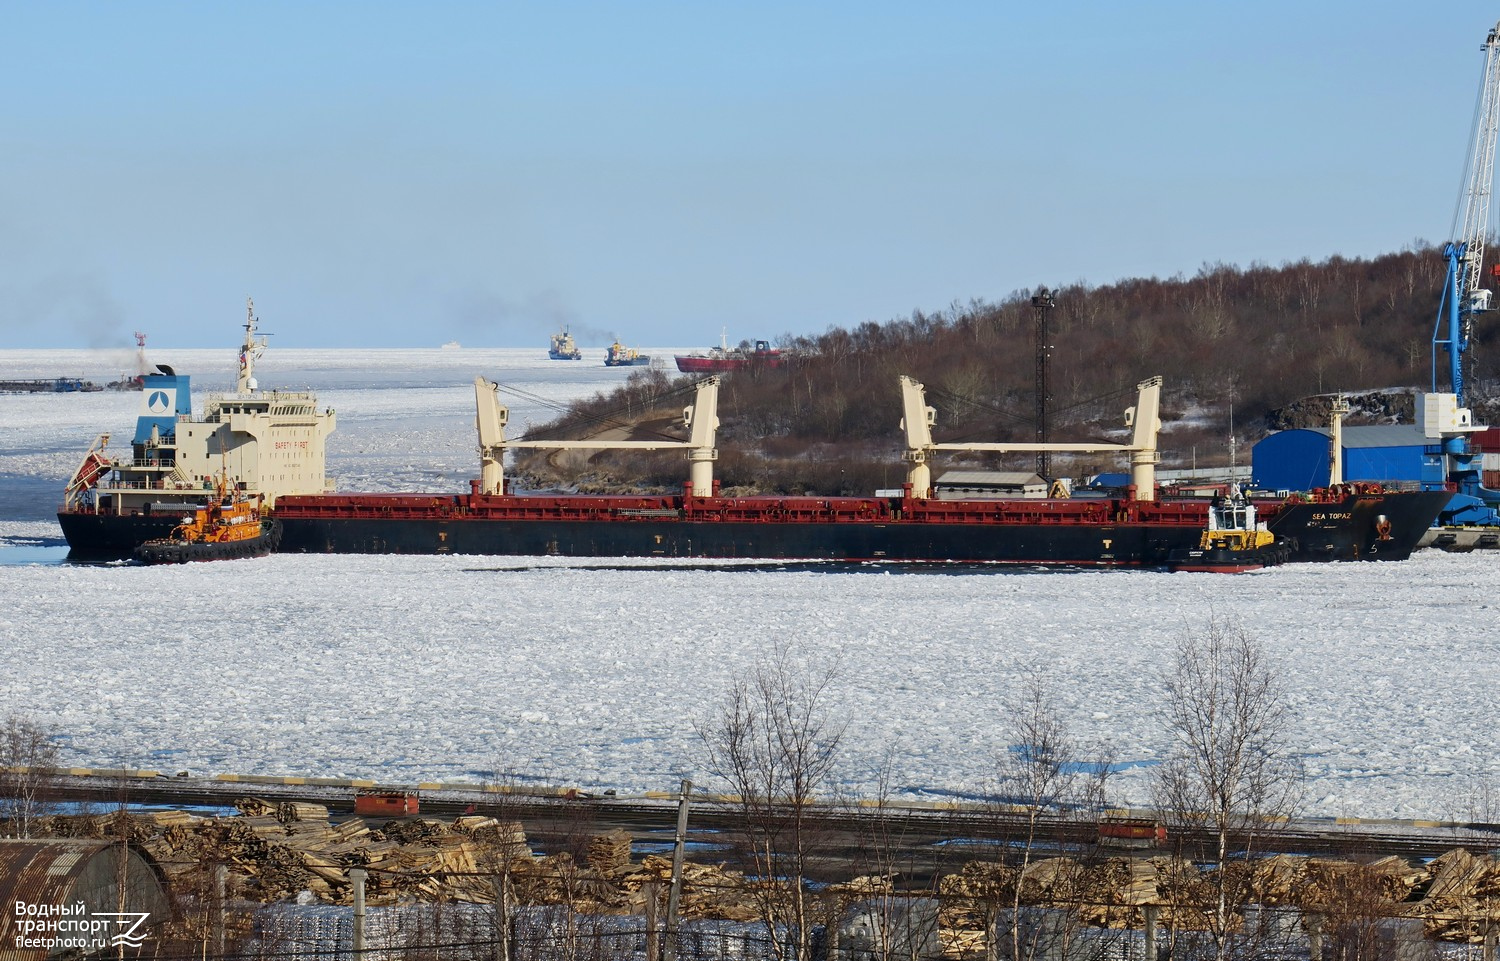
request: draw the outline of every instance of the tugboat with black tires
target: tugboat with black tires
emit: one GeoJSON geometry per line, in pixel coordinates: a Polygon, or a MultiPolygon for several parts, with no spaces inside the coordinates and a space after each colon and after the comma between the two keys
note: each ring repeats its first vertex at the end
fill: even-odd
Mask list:
{"type": "Polygon", "coordinates": [[[1242,573],[1282,564],[1291,558],[1295,545],[1277,540],[1265,523],[1257,521],[1255,505],[1234,485],[1227,499],[1216,497],[1209,507],[1207,525],[1196,548],[1180,548],[1170,552],[1167,564],[1169,571],[1178,572],[1242,573]]]}
{"type": "Polygon", "coordinates": [[[253,498],[230,486],[225,474],[215,477],[212,495],[167,537],[149,540],[137,547],[133,556],[138,562],[149,565],[240,559],[264,556],[275,550],[280,540],[280,525],[275,519],[263,515],[259,495],[253,498]]]}

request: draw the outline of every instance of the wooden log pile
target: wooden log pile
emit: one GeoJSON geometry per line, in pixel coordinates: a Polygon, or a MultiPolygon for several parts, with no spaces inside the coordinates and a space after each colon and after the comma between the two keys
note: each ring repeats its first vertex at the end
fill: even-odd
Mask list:
{"type": "Polygon", "coordinates": [[[629,872],[631,853],[631,837],[626,831],[616,829],[609,832],[592,837],[587,844],[586,857],[588,865],[602,876],[610,878],[629,872]]]}
{"type": "MultiPolygon", "coordinates": [[[[679,911],[683,919],[712,918],[736,921],[749,921],[760,917],[759,890],[752,886],[740,872],[728,870],[721,865],[702,865],[684,862],[679,911]]],[[[628,913],[644,914],[649,882],[653,884],[660,897],[665,898],[672,872],[672,859],[648,854],[637,869],[619,878],[619,888],[625,893],[628,913]]]]}
{"type": "MultiPolygon", "coordinates": [[[[358,816],[334,822],[323,805],[242,799],[237,816],[200,818],[179,811],[48,817],[43,824],[44,836],[132,840],[156,859],[174,887],[203,891],[212,865],[227,865],[232,896],[267,902],[291,899],[306,891],[324,903],[350,903],[349,868],[367,868],[366,899],[372,905],[406,902],[492,902],[503,874],[513,904],[565,903],[577,910],[642,916],[652,895],[663,910],[672,871],[670,858],[652,855],[632,863],[630,835],[617,830],[589,839],[578,862],[565,853],[537,859],[519,822],[472,815],[455,819],[409,818],[386,821],[377,829],[358,816]]],[[[1392,857],[1368,863],[1281,855],[1234,865],[1231,880],[1247,902],[1276,905],[1337,917],[1405,917],[1422,919],[1428,938],[1476,943],[1500,921],[1500,857],[1456,849],[1423,866],[1392,857]]],[[[974,861],[938,883],[944,941],[956,952],[978,939],[996,913],[1012,905],[1019,888],[1021,904],[1069,908],[1089,927],[1141,928],[1146,905],[1158,908],[1158,924],[1183,928],[1204,927],[1203,909],[1214,902],[1214,876],[1179,858],[1038,859],[1021,871],[1002,863],[974,861]]],[[[753,882],[721,865],[684,864],[681,917],[749,921],[762,917],[765,901],[783,895],[776,882],[753,882]]],[[[829,886],[822,898],[830,910],[873,898],[899,896],[895,877],[874,874],[829,886]]]]}
{"type": "Polygon", "coordinates": [[[1432,879],[1421,900],[1412,906],[1412,915],[1423,919],[1426,936],[1434,939],[1477,944],[1483,942],[1486,932],[1500,922],[1500,855],[1474,855],[1463,849],[1454,849],[1426,865],[1432,879]]]}
{"type": "Polygon", "coordinates": [[[174,883],[199,885],[202,865],[223,864],[229,868],[231,888],[239,895],[265,902],[287,899],[307,890],[324,902],[348,903],[352,896],[347,870],[357,866],[369,869],[365,893],[371,905],[408,900],[490,901],[494,898],[493,866],[502,861],[518,868],[535,862],[519,823],[468,818],[453,826],[440,821],[414,819],[390,822],[378,832],[359,817],[332,823],[326,806],[293,802],[276,804],[251,797],[236,802],[239,817],[199,818],[180,812],[159,812],[142,816],[118,814],[53,819],[46,827],[52,836],[102,838],[125,836],[144,847],[174,883]]]}
{"type": "Polygon", "coordinates": [[[1251,898],[1263,904],[1293,906],[1312,911],[1346,913],[1358,902],[1369,911],[1384,905],[1396,914],[1395,907],[1410,898],[1414,890],[1429,878],[1425,869],[1415,868],[1399,857],[1387,857],[1369,863],[1285,855],[1279,855],[1257,861],[1250,880],[1251,898]]]}

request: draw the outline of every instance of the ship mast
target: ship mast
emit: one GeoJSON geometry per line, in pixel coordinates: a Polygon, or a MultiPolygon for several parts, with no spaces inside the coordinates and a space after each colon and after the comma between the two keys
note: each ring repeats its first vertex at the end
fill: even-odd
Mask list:
{"type": "Polygon", "coordinates": [[[1333,487],[1344,483],[1342,453],[1342,424],[1344,416],[1350,412],[1351,405],[1341,392],[1330,404],[1330,450],[1329,455],[1330,467],[1329,486],[1333,487]]]}
{"type": "Polygon", "coordinates": [[[134,335],[137,345],[136,371],[135,375],[138,380],[143,380],[150,372],[147,366],[145,349],[147,336],[144,332],[136,331],[134,335]]]}
{"type": "Polygon", "coordinates": [[[252,298],[247,297],[247,319],[245,325],[245,340],[240,349],[236,393],[243,394],[255,392],[259,388],[254,376],[254,365],[265,349],[267,342],[265,338],[256,339],[255,333],[258,321],[254,311],[252,298]]]}

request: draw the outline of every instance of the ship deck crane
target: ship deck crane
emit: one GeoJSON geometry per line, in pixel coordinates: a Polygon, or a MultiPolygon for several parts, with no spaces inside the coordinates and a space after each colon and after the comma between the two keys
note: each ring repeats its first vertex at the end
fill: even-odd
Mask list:
{"type": "Polygon", "coordinates": [[[1129,444],[1094,443],[935,443],[930,429],[935,425],[936,411],[925,404],[925,386],[902,374],[899,379],[903,400],[902,428],[906,437],[907,448],[902,457],[912,465],[908,470],[908,483],[914,498],[931,498],[931,471],[928,462],[932,454],[939,451],[975,453],[1085,453],[1118,452],[1130,454],[1133,499],[1148,501],[1156,498],[1155,465],[1161,460],[1157,442],[1160,429],[1160,396],[1162,377],[1156,376],[1139,383],[1137,405],[1126,410],[1126,426],[1132,429],[1132,438],[1129,444]]]}
{"type": "Polygon", "coordinates": [[[1465,358],[1470,346],[1475,316],[1491,310],[1492,291],[1481,287],[1486,241],[1489,231],[1497,133],[1500,129],[1500,22],[1490,30],[1482,49],[1485,62],[1462,190],[1454,221],[1454,239],[1445,245],[1446,275],[1433,336],[1432,365],[1432,392],[1426,395],[1418,415],[1428,437],[1439,442],[1439,453],[1426,459],[1423,481],[1429,488],[1456,482],[1461,493],[1444,517],[1445,524],[1460,521],[1494,524],[1499,518],[1494,509],[1500,502],[1500,492],[1484,490],[1475,452],[1469,450],[1468,435],[1484,428],[1474,423],[1470,410],[1465,407],[1465,358]],[[1449,392],[1439,392],[1439,353],[1446,353],[1449,392]]]}
{"type": "Polygon", "coordinates": [[[717,410],[720,377],[710,377],[695,383],[695,401],[683,410],[683,426],[691,432],[687,441],[656,440],[646,441],[618,440],[507,440],[504,435],[510,412],[498,400],[498,385],[476,376],[474,383],[476,399],[476,417],[481,463],[480,494],[501,495],[506,493],[503,464],[504,450],[517,448],[563,450],[638,450],[687,449],[690,468],[689,484],[691,496],[702,497],[714,496],[713,462],[717,459],[716,436],[719,425],[717,410]]]}

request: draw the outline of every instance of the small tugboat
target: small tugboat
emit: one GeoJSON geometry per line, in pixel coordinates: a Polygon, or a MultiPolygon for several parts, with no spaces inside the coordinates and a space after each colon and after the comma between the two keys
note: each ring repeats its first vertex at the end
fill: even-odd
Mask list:
{"type": "Polygon", "coordinates": [[[651,359],[649,355],[643,355],[633,348],[626,348],[616,341],[609,347],[605,361],[605,365],[611,367],[634,366],[646,366],[650,364],[651,359]]]}
{"type": "Polygon", "coordinates": [[[561,331],[551,336],[549,351],[549,358],[553,360],[577,360],[582,358],[582,353],[566,327],[561,331]]]}
{"type": "Polygon", "coordinates": [[[274,519],[262,516],[260,495],[252,498],[237,490],[231,489],[223,473],[213,480],[212,494],[204,505],[197,508],[192,516],[175,528],[170,536],[146,541],[136,548],[133,558],[146,565],[246,558],[264,556],[274,551],[280,538],[280,526],[274,519]]]}
{"type": "Polygon", "coordinates": [[[1208,521],[1197,548],[1184,548],[1171,551],[1168,557],[1167,568],[1174,572],[1242,573],[1284,563],[1289,559],[1294,549],[1293,545],[1277,541],[1265,524],[1257,522],[1254,504],[1234,485],[1227,500],[1216,496],[1208,511],[1208,521]]]}

